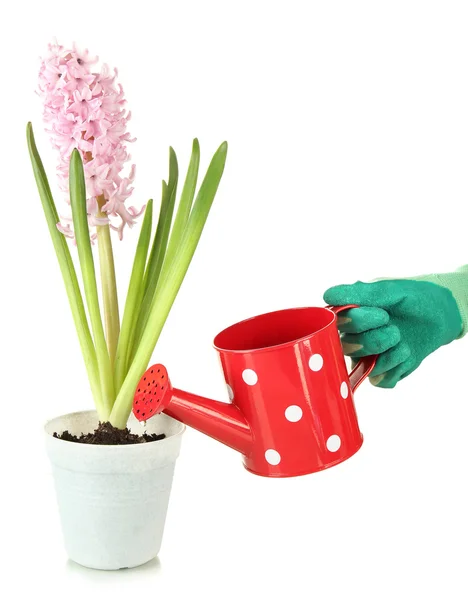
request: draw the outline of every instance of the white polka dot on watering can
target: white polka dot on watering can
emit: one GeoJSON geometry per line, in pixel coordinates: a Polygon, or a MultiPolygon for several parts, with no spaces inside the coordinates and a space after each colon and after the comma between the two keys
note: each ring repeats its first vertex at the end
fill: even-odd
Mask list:
{"type": "Polygon", "coordinates": [[[272,449],[268,449],[265,453],[265,458],[268,463],[273,466],[275,466],[279,464],[281,460],[281,456],[280,455],[276,450],[272,449]]]}
{"type": "Polygon", "coordinates": [[[258,377],[255,371],[251,369],[245,369],[242,374],[243,379],[246,384],[251,386],[255,385],[258,381],[258,377]]]}
{"type": "Polygon", "coordinates": [[[234,393],[232,387],[228,384],[226,384],[226,385],[228,392],[229,399],[232,401],[234,398],[234,393]]]}
{"type": "Polygon", "coordinates": [[[331,452],[336,452],[341,446],[341,440],[339,436],[337,435],[333,435],[328,438],[328,439],[326,443],[327,449],[331,452]]]}
{"type": "Polygon", "coordinates": [[[349,389],[347,384],[346,382],[342,382],[340,389],[340,392],[343,399],[345,399],[347,398],[349,393],[349,389]]]}
{"type": "Polygon", "coordinates": [[[285,416],[288,421],[293,422],[297,422],[301,419],[303,415],[303,411],[302,410],[299,406],[295,405],[290,405],[285,411],[285,416]]]}
{"type": "Polygon", "coordinates": [[[321,370],[323,366],[324,363],[323,358],[320,354],[314,354],[310,357],[309,362],[309,367],[311,370],[316,372],[321,370]]]}

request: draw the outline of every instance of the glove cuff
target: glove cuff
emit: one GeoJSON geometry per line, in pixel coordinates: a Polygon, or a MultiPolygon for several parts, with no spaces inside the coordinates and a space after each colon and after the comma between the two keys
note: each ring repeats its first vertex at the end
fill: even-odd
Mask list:
{"type": "Polygon", "coordinates": [[[459,309],[462,320],[462,330],[457,339],[464,337],[468,332],[468,264],[455,271],[450,273],[432,274],[405,278],[411,280],[432,282],[449,290],[454,298],[459,309]]]}

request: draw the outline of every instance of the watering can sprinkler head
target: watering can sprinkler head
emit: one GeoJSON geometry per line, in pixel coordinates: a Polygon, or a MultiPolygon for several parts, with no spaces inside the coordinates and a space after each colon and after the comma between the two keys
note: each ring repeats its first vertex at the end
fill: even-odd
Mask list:
{"type": "Polygon", "coordinates": [[[133,407],[133,415],[140,421],[144,422],[153,416],[167,409],[170,403],[172,395],[172,386],[166,368],[160,363],[149,368],[145,373],[141,379],[134,394],[133,407]]]}
{"type": "Polygon", "coordinates": [[[288,477],[316,472],[342,462],[357,452],[363,440],[358,424],[353,397],[354,391],[372,370],[377,356],[362,358],[349,375],[347,369],[336,324],[336,314],[347,307],[286,309],[258,316],[227,328],[215,338],[215,347],[219,353],[231,403],[215,401],[172,387],[167,371],[163,365],[154,365],[146,371],[135,391],[133,413],[138,420],[145,421],[155,414],[162,412],[206,434],[240,452],[247,470],[267,477],[288,477]]]}

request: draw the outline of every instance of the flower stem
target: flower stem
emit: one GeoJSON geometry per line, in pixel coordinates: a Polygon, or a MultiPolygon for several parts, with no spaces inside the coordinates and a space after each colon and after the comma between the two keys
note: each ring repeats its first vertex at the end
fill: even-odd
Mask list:
{"type": "MultiPolygon", "coordinates": [[[[107,344],[112,370],[114,365],[120,330],[119,310],[114,260],[109,224],[101,226],[97,226],[97,233],[100,267],[106,337],[107,344]]],[[[106,216],[101,212],[102,208],[106,201],[103,195],[97,198],[99,210],[98,217],[106,216]]]]}

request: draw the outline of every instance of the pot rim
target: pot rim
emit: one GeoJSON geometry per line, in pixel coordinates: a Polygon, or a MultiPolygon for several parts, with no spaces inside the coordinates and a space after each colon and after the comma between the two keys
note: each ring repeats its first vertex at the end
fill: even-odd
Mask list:
{"type": "MultiPolygon", "coordinates": [[[[145,444],[78,444],[75,442],[54,437],[52,433],[48,431],[48,427],[51,423],[64,417],[72,417],[76,415],[94,414],[97,415],[97,411],[94,409],[87,409],[89,410],[75,411],[57,416],[47,420],[44,425],[43,428],[46,435],[57,443],[72,444],[76,446],[81,446],[89,448],[113,448],[122,450],[125,448],[131,449],[137,447],[149,447],[145,444]]],[[[185,424],[163,413],[158,413],[164,415],[165,418],[176,422],[179,426],[179,430],[172,434],[165,434],[166,437],[156,442],[159,444],[164,444],[170,442],[168,441],[182,436],[186,429],[185,424]]],[[[152,444],[152,442],[147,442],[147,444],[152,444]]]]}

